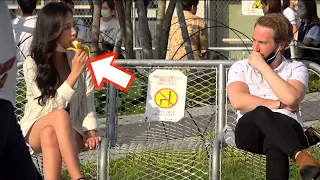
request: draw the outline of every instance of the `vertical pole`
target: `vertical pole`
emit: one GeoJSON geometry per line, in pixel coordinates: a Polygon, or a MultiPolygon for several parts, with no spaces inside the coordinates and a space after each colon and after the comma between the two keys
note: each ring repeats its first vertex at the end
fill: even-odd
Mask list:
{"type": "Polygon", "coordinates": [[[225,68],[223,64],[220,64],[218,70],[218,116],[216,137],[214,141],[213,141],[211,145],[212,149],[211,164],[211,178],[214,180],[220,180],[221,158],[221,144],[223,137],[222,138],[223,133],[223,129],[225,125],[226,112],[225,109],[226,97],[225,99],[226,93],[226,75],[225,68]]]}
{"type": "Polygon", "coordinates": [[[115,145],[116,141],[116,112],[117,114],[116,109],[117,108],[116,103],[116,95],[117,89],[111,84],[109,84],[108,93],[108,102],[106,106],[107,112],[106,123],[108,128],[106,133],[103,139],[102,138],[101,146],[100,157],[99,162],[100,160],[99,167],[99,180],[105,180],[109,179],[107,166],[108,168],[108,158],[109,148],[114,145],[115,145]]]}

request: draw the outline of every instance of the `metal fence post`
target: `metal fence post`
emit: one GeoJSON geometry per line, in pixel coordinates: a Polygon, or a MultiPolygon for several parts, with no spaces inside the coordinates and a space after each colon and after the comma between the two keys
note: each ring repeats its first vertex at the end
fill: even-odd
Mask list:
{"type": "Polygon", "coordinates": [[[105,180],[109,179],[108,177],[108,173],[107,169],[108,165],[107,162],[108,164],[107,158],[108,160],[108,151],[110,143],[109,139],[105,136],[106,137],[103,137],[101,144],[101,148],[99,161],[99,176],[99,180],[105,180]]]}
{"type": "Polygon", "coordinates": [[[109,179],[108,172],[105,171],[107,171],[108,161],[107,162],[109,148],[115,144],[116,142],[116,120],[117,106],[116,101],[117,89],[111,84],[108,85],[109,90],[108,93],[108,97],[107,110],[108,114],[106,118],[106,123],[108,128],[105,136],[102,141],[101,145],[100,160],[99,158],[100,163],[99,170],[99,180],[105,180],[109,179]]]}
{"type": "Polygon", "coordinates": [[[226,93],[225,89],[226,85],[225,79],[226,81],[226,77],[225,67],[223,64],[219,64],[218,73],[218,95],[217,93],[218,99],[218,106],[217,113],[218,111],[217,131],[219,131],[215,134],[217,134],[216,139],[211,143],[212,150],[211,168],[212,167],[211,173],[211,178],[214,180],[220,180],[221,158],[221,143],[223,139],[222,135],[224,126],[225,126],[225,105],[226,101],[225,100],[226,93]]]}
{"type": "Polygon", "coordinates": [[[114,85],[109,84],[109,98],[108,96],[109,101],[108,118],[108,123],[107,121],[108,126],[108,130],[107,134],[109,141],[110,139],[111,145],[111,146],[115,145],[116,141],[116,123],[117,105],[116,98],[117,94],[117,90],[114,85]]]}

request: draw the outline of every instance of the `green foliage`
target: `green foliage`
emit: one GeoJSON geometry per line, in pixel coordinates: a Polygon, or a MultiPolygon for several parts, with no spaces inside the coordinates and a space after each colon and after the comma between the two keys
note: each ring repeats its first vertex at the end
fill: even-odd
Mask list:
{"type": "Polygon", "coordinates": [[[311,72],[310,74],[309,81],[309,91],[307,92],[311,93],[316,92],[320,92],[320,80],[319,76],[315,73],[311,72]]]}
{"type": "MultiPolygon", "coordinates": [[[[97,165],[95,163],[91,162],[86,162],[88,163],[82,164],[80,166],[80,170],[83,176],[86,180],[96,180],[97,178],[96,179],[97,171],[97,165]]],[[[69,180],[71,179],[67,170],[65,169],[63,169],[61,177],[62,180],[69,180]]]]}

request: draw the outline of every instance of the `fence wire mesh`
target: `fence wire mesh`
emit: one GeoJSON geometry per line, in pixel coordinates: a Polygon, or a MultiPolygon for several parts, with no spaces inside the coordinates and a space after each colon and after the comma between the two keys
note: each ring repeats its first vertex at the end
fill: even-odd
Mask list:
{"type": "MultiPolygon", "coordinates": [[[[131,68],[137,75],[136,79],[128,93],[119,92],[117,101],[118,109],[117,145],[110,149],[110,161],[108,172],[113,179],[202,179],[209,179],[209,155],[212,150],[209,145],[216,132],[216,113],[212,110],[217,108],[216,95],[216,69],[201,69],[206,73],[188,74],[188,87],[185,116],[179,123],[157,122],[149,122],[144,119],[143,114],[145,107],[147,92],[147,80],[152,68],[145,68],[131,68]]],[[[222,179],[265,179],[265,157],[246,152],[230,147],[224,147],[222,151],[222,179]]],[[[238,11],[241,6],[241,0],[215,0],[203,2],[210,2],[207,10],[210,15],[204,17],[214,19],[240,31],[250,37],[252,32],[247,32],[234,23],[238,21],[245,21],[247,25],[253,27],[256,19],[248,16],[231,15],[233,11],[238,11]]],[[[309,91],[301,106],[301,111],[305,125],[311,125],[320,131],[320,126],[318,122],[319,114],[319,96],[320,88],[317,82],[320,75],[310,69],[309,91]]],[[[245,46],[240,43],[231,43],[225,40],[232,38],[239,39],[230,29],[216,27],[211,29],[211,46],[220,47],[232,47],[245,46]]],[[[79,155],[85,176],[89,179],[97,179],[97,158],[99,150],[84,152],[79,155]]],[[[75,9],[75,17],[83,20],[86,26],[87,36],[86,42],[90,43],[91,39],[92,13],[88,6],[88,1],[74,0],[75,5],[80,7],[75,9]]],[[[16,114],[19,121],[23,115],[26,89],[24,79],[19,68],[16,95],[16,114]]],[[[102,124],[102,128],[106,127],[105,123],[107,99],[107,89],[95,92],[95,98],[96,110],[102,124]]],[[[154,0],[149,3],[149,15],[148,22],[152,39],[154,39],[156,26],[155,16],[158,2],[154,0]]],[[[221,51],[227,58],[240,59],[244,57],[243,53],[248,51],[221,51]]],[[[234,122],[236,115],[232,108],[228,104],[227,113],[228,122],[234,122]]],[[[137,18],[134,17],[134,47],[139,47],[137,32],[137,18]]],[[[295,164],[291,162],[291,179],[298,179],[297,168],[295,164]]],[[[42,173],[42,159],[40,155],[33,158],[42,173]]],[[[310,148],[312,153],[319,157],[319,146],[310,148]]],[[[208,19],[212,26],[220,24],[208,19]]],[[[38,8],[34,14],[40,13],[38,8]]],[[[198,11],[205,11],[205,9],[198,9],[198,11]]],[[[137,59],[141,56],[137,52],[137,59]]],[[[240,38],[246,38],[242,34],[240,38]]],[[[137,12],[133,8],[133,13],[137,12]]],[[[245,44],[250,46],[250,42],[245,44]]]]}
{"type": "MultiPolygon", "coordinates": [[[[260,180],[266,179],[265,172],[266,159],[264,155],[255,154],[235,148],[235,147],[226,146],[222,148],[221,160],[222,164],[221,169],[221,179],[225,180],[242,179],[247,180],[251,179],[260,180]]],[[[319,83],[320,77],[319,73],[309,68],[309,73],[310,77],[308,86],[309,86],[308,92],[305,97],[301,104],[300,109],[302,117],[304,127],[312,126],[314,128],[320,131],[320,121],[319,123],[320,112],[318,111],[320,104],[320,88],[319,83]]],[[[236,124],[236,117],[237,119],[236,111],[231,107],[230,102],[227,98],[226,119],[226,123],[234,128],[236,124]]],[[[298,173],[298,167],[295,162],[290,159],[290,179],[295,180],[301,180],[300,176],[298,173]]],[[[309,152],[320,161],[319,144],[309,148],[309,152]]]]}
{"type": "MultiPolygon", "coordinates": [[[[216,131],[216,115],[215,111],[216,103],[216,68],[198,69],[199,73],[195,74],[186,72],[188,78],[185,115],[178,123],[169,122],[147,121],[144,116],[147,94],[148,72],[152,72],[154,68],[144,67],[146,74],[139,74],[137,70],[129,68],[137,73],[137,75],[128,93],[119,93],[117,98],[118,110],[117,142],[116,146],[110,149],[109,175],[111,179],[205,179],[209,179],[209,159],[211,151],[210,142],[214,138],[216,131]]],[[[176,67],[175,69],[185,70],[187,69],[176,67]]],[[[158,67],[157,69],[166,69],[158,67]]]]}

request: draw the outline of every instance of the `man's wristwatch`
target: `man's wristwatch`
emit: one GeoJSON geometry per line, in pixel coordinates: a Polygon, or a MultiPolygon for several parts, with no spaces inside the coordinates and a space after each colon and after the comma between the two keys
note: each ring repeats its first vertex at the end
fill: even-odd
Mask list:
{"type": "Polygon", "coordinates": [[[284,105],[280,100],[278,100],[280,104],[279,105],[278,109],[282,109],[286,107],[285,103],[284,105]]]}

